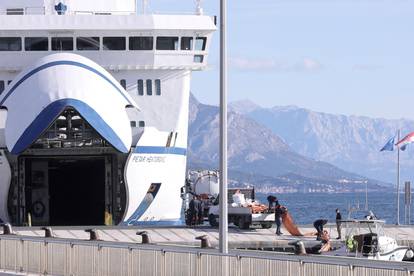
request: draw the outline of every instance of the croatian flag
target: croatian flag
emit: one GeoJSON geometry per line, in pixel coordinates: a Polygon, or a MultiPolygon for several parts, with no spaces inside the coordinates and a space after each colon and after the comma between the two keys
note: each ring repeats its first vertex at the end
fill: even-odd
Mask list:
{"type": "Polygon", "coordinates": [[[388,140],[388,141],[383,147],[380,151],[393,151],[394,149],[395,138],[396,136],[393,137],[388,140]]]}
{"type": "Polygon", "coordinates": [[[414,132],[411,132],[402,139],[396,143],[396,146],[400,148],[400,149],[404,151],[409,144],[413,142],[414,142],[414,132]]]}

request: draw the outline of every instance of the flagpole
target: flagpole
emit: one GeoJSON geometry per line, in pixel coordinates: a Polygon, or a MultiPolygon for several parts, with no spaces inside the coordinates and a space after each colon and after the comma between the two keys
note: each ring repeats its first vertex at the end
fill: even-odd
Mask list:
{"type": "MultiPolygon", "coordinates": [[[[400,225],[400,198],[399,193],[400,175],[400,148],[401,147],[397,146],[397,181],[396,185],[397,195],[397,225],[400,225]]],[[[396,141],[400,141],[400,130],[398,130],[398,140],[396,141]]]]}

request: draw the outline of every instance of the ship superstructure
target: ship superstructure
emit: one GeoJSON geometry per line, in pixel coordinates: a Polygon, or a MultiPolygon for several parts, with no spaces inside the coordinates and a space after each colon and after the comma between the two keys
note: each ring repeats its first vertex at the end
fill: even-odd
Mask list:
{"type": "Polygon", "coordinates": [[[215,18],[200,14],[186,15],[138,14],[134,0],[91,1],[5,0],[0,3],[0,200],[0,219],[16,224],[51,225],[132,224],[148,221],[178,221],[181,209],[180,187],[184,185],[185,179],[189,99],[191,71],[206,68],[211,37],[216,28],[215,18]]]}

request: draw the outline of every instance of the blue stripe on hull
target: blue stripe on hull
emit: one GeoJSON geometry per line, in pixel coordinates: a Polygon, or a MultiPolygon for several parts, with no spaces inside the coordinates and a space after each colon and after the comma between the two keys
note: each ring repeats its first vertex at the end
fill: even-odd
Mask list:
{"type": "Polygon", "coordinates": [[[17,81],[9,91],[0,102],[0,106],[2,106],[9,96],[26,80],[35,74],[39,72],[48,68],[57,66],[62,65],[68,65],[77,67],[85,69],[94,73],[100,77],[104,79],[116,89],[127,101],[131,104],[129,100],[124,94],[124,92],[119,89],[115,83],[114,83],[107,77],[96,69],[84,64],[79,62],[62,60],[60,61],[56,61],[44,64],[36,68],[29,72],[17,81]]]}

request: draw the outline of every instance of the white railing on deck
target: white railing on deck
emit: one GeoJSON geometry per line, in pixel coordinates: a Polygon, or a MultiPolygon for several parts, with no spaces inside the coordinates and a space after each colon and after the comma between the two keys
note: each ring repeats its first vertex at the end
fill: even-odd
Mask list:
{"type": "Polygon", "coordinates": [[[135,12],[129,11],[115,11],[117,12],[111,11],[72,11],[65,14],[69,15],[73,14],[76,15],[130,15],[135,14],[135,12]]]}
{"type": "MultiPolygon", "coordinates": [[[[17,11],[21,10],[23,11],[23,15],[45,15],[46,13],[46,8],[44,7],[23,7],[25,8],[18,7],[14,7],[12,8],[0,8],[0,15],[12,15],[8,13],[12,10],[17,11]]],[[[131,15],[136,13],[133,11],[69,11],[64,14],[67,15],[131,15]]],[[[57,15],[57,12],[54,10],[48,11],[53,15],[57,15]]]]}
{"type": "Polygon", "coordinates": [[[10,7],[8,8],[0,8],[0,15],[7,15],[8,13],[8,11],[13,10],[17,11],[18,10],[23,10],[23,14],[34,15],[40,15],[45,14],[45,7],[10,7]]]}

